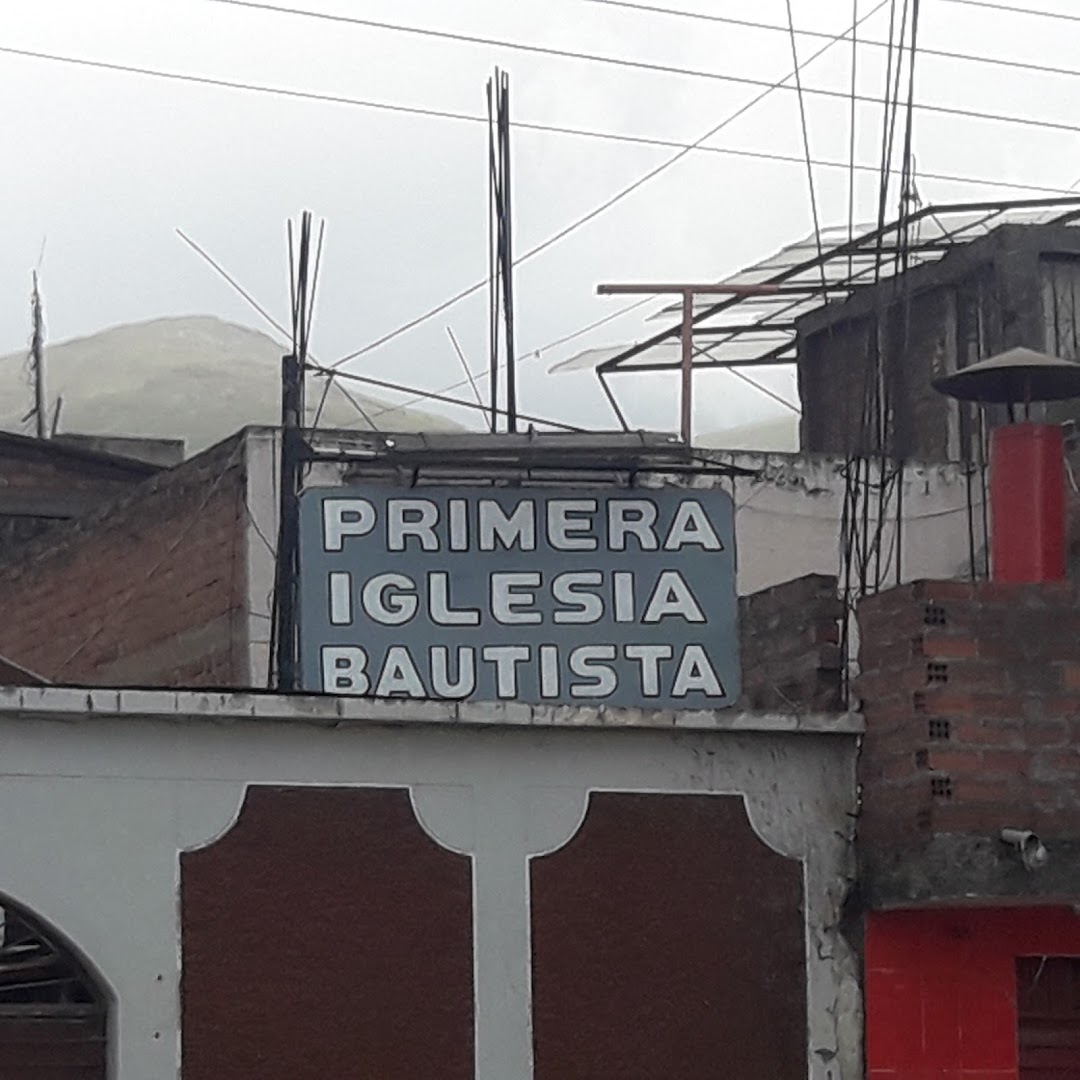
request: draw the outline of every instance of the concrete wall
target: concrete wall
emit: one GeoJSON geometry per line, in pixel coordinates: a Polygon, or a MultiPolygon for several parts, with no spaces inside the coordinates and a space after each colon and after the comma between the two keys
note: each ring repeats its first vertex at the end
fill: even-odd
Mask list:
{"type": "MultiPolygon", "coordinates": [[[[861,1075],[861,1010],[855,959],[840,931],[841,909],[849,884],[857,718],[843,716],[651,712],[297,698],[138,691],[26,689],[0,691],[0,739],[6,775],[0,796],[0,891],[26,906],[75,943],[115,995],[111,1034],[113,1080],[171,1077],[178,1073],[180,947],[177,892],[180,855],[220,841],[236,823],[249,785],[408,788],[417,819],[438,844],[471,857],[473,867],[476,1078],[483,1080],[531,1077],[529,860],[559,848],[573,838],[584,821],[590,792],[741,796],[753,830],[769,848],[801,865],[805,925],[807,1074],[813,1080],[852,1080],[861,1075]]],[[[742,881],[743,903],[756,903],[753,882],[742,881]]]]}
{"type": "MultiPolygon", "coordinates": [[[[721,453],[719,460],[754,471],[758,475],[726,481],[735,498],[739,593],[745,595],[808,574],[838,574],[841,528],[845,497],[845,459],[820,455],[721,453]]],[[[895,519],[886,518],[882,559],[882,580],[895,581],[898,548],[902,581],[931,577],[967,576],[969,563],[968,492],[964,469],[958,465],[911,463],[904,468],[902,487],[903,520],[897,545],[895,519]]],[[[982,547],[980,490],[977,477],[973,486],[977,551],[982,547]]],[[[871,471],[871,483],[877,483],[877,468],[871,471]]]]}
{"type": "MultiPolygon", "coordinates": [[[[893,418],[888,445],[895,457],[956,460],[970,456],[977,418],[974,408],[950,402],[933,389],[931,380],[1017,345],[1074,358],[1076,335],[1073,288],[1080,251],[1080,229],[1070,225],[1012,223],[999,226],[980,238],[953,248],[939,260],[910,268],[901,283],[889,277],[876,287],[860,289],[847,300],[823,306],[798,320],[799,378],[802,448],[817,453],[873,452],[876,443],[872,433],[861,434],[865,390],[876,336],[893,418]]],[[[1057,421],[1080,419],[1075,401],[1034,406],[1034,417],[1057,421]]],[[[996,405],[985,410],[990,424],[1006,422],[1006,409],[996,405]]]]}

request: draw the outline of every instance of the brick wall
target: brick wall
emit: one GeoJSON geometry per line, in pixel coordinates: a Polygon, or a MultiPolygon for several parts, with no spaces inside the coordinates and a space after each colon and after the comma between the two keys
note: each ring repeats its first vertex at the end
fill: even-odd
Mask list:
{"type": "Polygon", "coordinates": [[[1080,849],[1080,756],[1074,748],[1080,737],[1080,608],[1074,585],[1004,585],[987,582],[915,582],[863,600],[858,609],[861,674],[855,685],[867,726],[860,763],[862,803],[859,831],[864,880],[871,902],[883,904],[970,895],[992,897],[1078,891],[1080,874],[1063,855],[1080,849]],[[1003,827],[1031,828],[1046,840],[1053,855],[1046,869],[1032,875],[998,838],[1003,827]]]}
{"type": "Polygon", "coordinates": [[[86,516],[61,525],[0,559],[0,654],[52,680],[75,684],[157,686],[242,686],[246,675],[243,557],[243,478],[241,437],[236,437],[172,470],[158,474],[86,516]]]}
{"type": "Polygon", "coordinates": [[[824,575],[810,575],[740,598],[740,632],[744,691],[738,705],[746,709],[782,711],[835,711],[841,709],[841,674],[839,636],[842,605],[838,598],[836,578],[824,575]]]}
{"type": "Polygon", "coordinates": [[[96,454],[83,454],[57,444],[0,433],[0,554],[41,534],[56,523],[79,515],[121,494],[154,472],[154,467],[135,462],[109,461],[96,454]]]}

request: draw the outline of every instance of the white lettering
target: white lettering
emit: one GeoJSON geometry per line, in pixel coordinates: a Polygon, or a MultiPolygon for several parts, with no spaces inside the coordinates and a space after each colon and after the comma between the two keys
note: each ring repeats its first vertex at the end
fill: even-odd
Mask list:
{"type": "Polygon", "coordinates": [[[559,609],[554,612],[553,619],[554,623],[596,623],[603,617],[604,607],[602,599],[599,595],[588,592],[576,592],[576,586],[600,586],[604,580],[601,571],[577,571],[563,573],[556,576],[552,583],[552,591],[556,602],[569,606],[571,610],[559,609]]]}
{"type": "Polygon", "coordinates": [[[643,697],[658,697],[660,693],[659,678],[659,661],[673,659],[673,647],[667,644],[651,645],[630,645],[624,646],[624,652],[627,659],[639,661],[640,677],[643,697]]]}
{"type": "Polygon", "coordinates": [[[341,571],[333,571],[329,575],[330,621],[332,625],[349,625],[352,621],[352,577],[350,573],[341,571]]]}
{"type": "Polygon", "coordinates": [[[329,693],[362,695],[368,693],[370,686],[369,680],[365,672],[368,658],[364,649],[353,646],[322,646],[321,651],[322,685],[323,691],[329,693]]]}
{"type": "Polygon", "coordinates": [[[439,698],[463,699],[473,693],[476,685],[475,652],[473,648],[468,646],[458,646],[457,651],[457,679],[452,681],[449,674],[449,663],[450,649],[445,646],[434,646],[430,649],[431,681],[433,695],[439,698]]]}
{"type": "Polygon", "coordinates": [[[549,542],[554,549],[563,551],[574,550],[596,550],[598,545],[596,537],[575,534],[586,533],[594,526],[591,517],[577,516],[596,514],[598,502],[594,499],[551,499],[547,505],[547,530],[549,542]]]}
{"type": "Polygon", "coordinates": [[[454,551],[468,551],[467,501],[463,499],[453,499],[448,499],[449,525],[449,550],[454,551]]]}
{"type": "Polygon", "coordinates": [[[509,516],[497,501],[490,499],[480,499],[478,507],[478,546],[481,551],[497,551],[497,540],[505,550],[511,550],[515,545],[524,551],[532,551],[536,549],[535,510],[533,499],[521,499],[509,516]]]}
{"type": "Polygon", "coordinates": [[[332,498],[323,500],[323,546],[325,551],[342,551],[344,544],[344,538],[348,536],[364,536],[374,528],[376,517],[374,508],[368,500],[347,498],[343,499],[332,498]]]}
{"type": "Polygon", "coordinates": [[[495,665],[496,671],[496,696],[501,699],[511,699],[516,697],[518,692],[517,665],[530,659],[532,650],[527,646],[519,645],[507,645],[503,646],[484,646],[481,653],[482,659],[495,665]]]}
{"type": "Polygon", "coordinates": [[[659,543],[654,528],[657,517],[657,507],[650,499],[615,499],[608,502],[608,546],[611,551],[626,551],[626,537],[632,534],[637,540],[641,551],[654,551],[658,549],[659,543]]]}
{"type": "Polygon", "coordinates": [[[404,646],[391,646],[387,650],[375,692],[377,697],[405,696],[412,698],[422,698],[426,696],[425,689],[409,650],[404,646]]]}
{"type": "Polygon", "coordinates": [[[439,518],[438,507],[430,499],[388,499],[387,504],[387,546],[389,551],[403,551],[407,549],[407,537],[414,536],[419,539],[421,551],[439,551],[439,543],[434,530],[439,518]]]}
{"type": "Polygon", "coordinates": [[[646,624],[660,622],[665,616],[678,616],[689,622],[702,623],[706,621],[703,613],[688,585],[678,571],[666,570],[659,575],[656,585],[647,603],[641,621],[646,624]]]}
{"type": "Polygon", "coordinates": [[[429,609],[431,620],[438,625],[449,626],[453,625],[466,626],[478,626],[481,621],[480,611],[471,608],[459,609],[452,609],[449,596],[450,574],[444,571],[435,571],[428,574],[428,587],[429,609]]]}
{"type": "Polygon", "coordinates": [[[698,545],[704,550],[720,551],[724,549],[704,509],[697,500],[687,499],[680,504],[664,542],[664,550],[669,551],[680,550],[683,546],[698,545]]]}
{"type": "Polygon", "coordinates": [[[723,697],[724,690],[702,645],[692,644],[685,647],[674,680],[670,696],[677,697],[684,697],[691,691],[700,691],[709,697],[723,697]]]}
{"type": "Polygon", "coordinates": [[[418,606],[418,599],[415,593],[416,586],[414,581],[406,575],[394,573],[384,573],[373,576],[364,586],[361,592],[361,603],[368,616],[382,625],[398,625],[408,622],[416,613],[418,606]]]}
{"type": "Polygon", "coordinates": [[[549,698],[558,697],[560,685],[559,655],[557,646],[546,644],[540,646],[540,693],[542,697],[549,698]]]}
{"type": "Polygon", "coordinates": [[[616,623],[628,623],[634,621],[635,597],[635,575],[628,571],[615,571],[613,575],[614,607],[614,617],[616,623]]]}
{"type": "Polygon", "coordinates": [[[617,678],[614,669],[597,661],[613,661],[616,657],[615,645],[590,645],[578,647],[572,650],[569,657],[569,667],[574,674],[592,681],[583,683],[579,682],[570,684],[570,694],[574,697],[607,697],[617,688],[617,678]]]}
{"type": "Polygon", "coordinates": [[[491,574],[491,611],[496,621],[504,625],[527,624],[537,624],[542,622],[542,614],[538,611],[522,611],[517,609],[535,603],[535,593],[531,591],[518,593],[513,590],[518,588],[529,589],[540,587],[542,579],[539,572],[497,572],[491,574]]]}

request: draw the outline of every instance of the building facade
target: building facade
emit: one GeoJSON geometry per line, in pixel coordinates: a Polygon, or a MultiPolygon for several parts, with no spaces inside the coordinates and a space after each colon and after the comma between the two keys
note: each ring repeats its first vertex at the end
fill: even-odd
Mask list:
{"type": "MultiPolygon", "coordinates": [[[[0,692],[0,727],[7,777],[0,786],[0,814],[34,826],[0,830],[5,901],[63,942],[88,973],[106,1017],[108,1064],[56,1076],[269,1078],[363,1074],[408,1077],[790,1076],[840,1080],[861,1076],[858,965],[841,927],[852,874],[855,751],[861,723],[847,714],[658,713],[318,697],[24,688],[0,692]]],[[[0,1066],[10,1023],[0,1002],[0,1066]]],[[[12,1064],[4,1076],[37,1075],[12,1064]]]]}

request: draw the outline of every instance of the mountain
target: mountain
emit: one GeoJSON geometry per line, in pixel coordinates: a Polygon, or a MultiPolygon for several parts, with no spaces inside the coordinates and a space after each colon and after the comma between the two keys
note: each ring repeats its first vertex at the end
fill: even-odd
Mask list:
{"type": "MultiPolygon", "coordinates": [[[[247,425],[274,425],[280,422],[280,385],[281,345],[263,333],[210,316],[187,316],[120,325],[86,337],[45,346],[46,391],[51,413],[58,398],[62,399],[58,431],[93,435],[122,435],[185,439],[187,454],[197,453],[247,425]]],[[[413,408],[387,410],[390,403],[362,392],[357,382],[333,381],[318,426],[396,431],[457,431],[460,426],[443,417],[413,408]],[[366,421],[345,394],[353,398],[374,423],[366,421]]],[[[32,400],[24,351],[0,358],[0,429],[26,433],[28,425],[23,421],[32,400]]],[[[310,424],[326,383],[312,379],[307,394],[310,424]]]]}
{"type": "Polygon", "coordinates": [[[695,444],[706,448],[751,451],[798,452],[800,448],[799,435],[799,417],[794,414],[782,414],[750,424],[701,434],[695,438],[695,444]]]}

